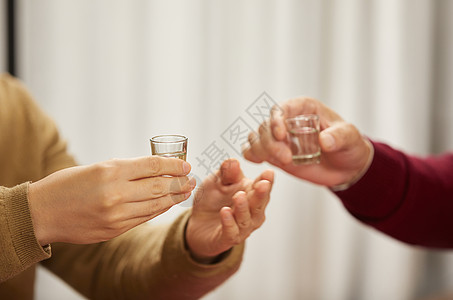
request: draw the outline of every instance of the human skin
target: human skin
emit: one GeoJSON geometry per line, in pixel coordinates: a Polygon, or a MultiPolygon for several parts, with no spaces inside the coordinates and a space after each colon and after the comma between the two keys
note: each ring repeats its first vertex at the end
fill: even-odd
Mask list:
{"type": "Polygon", "coordinates": [[[108,240],[163,213],[176,204],[187,199],[196,185],[195,179],[186,177],[191,168],[190,163],[174,158],[166,158],[155,156],[127,159],[116,159],[90,165],[73,167],[58,171],[40,180],[29,185],[29,204],[36,237],[41,246],[56,242],[63,242],[79,244],[95,243],[108,240]]]}
{"type": "MultiPolygon", "coordinates": [[[[153,156],[129,159],[115,159],[87,166],[79,166],[61,170],[29,185],[29,204],[37,240],[42,245],[58,242],[81,244],[94,243],[108,240],[167,211],[171,207],[189,198],[196,184],[195,179],[186,177],[191,168],[189,164],[179,159],[153,156]]],[[[252,232],[261,226],[265,219],[264,213],[269,199],[274,177],[273,171],[267,170],[257,177],[254,181],[244,176],[237,160],[231,159],[224,162],[218,172],[206,178],[196,194],[191,216],[188,222],[185,238],[192,257],[200,262],[209,263],[230,248],[245,241],[252,232]]]]}
{"type": "Polygon", "coordinates": [[[196,192],[191,216],[188,222],[186,232],[186,243],[194,258],[199,262],[210,263],[220,254],[245,241],[250,235],[254,231],[262,225],[265,219],[265,209],[269,201],[271,189],[274,181],[274,172],[270,170],[265,170],[254,180],[245,177],[237,160],[229,159],[222,164],[218,172],[207,177],[196,192]]]}
{"type": "Polygon", "coordinates": [[[274,107],[271,112],[271,119],[261,124],[259,128],[258,134],[252,132],[249,136],[249,147],[242,153],[247,160],[257,163],[266,161],[299,178],[318,184],[330,187],[346,184],[356,181],[367,169],[372,159],[373,152],[371,143],[363,136],[355,126],[345,121],[334,111],[318,100],[306,97],[298,97],[287,101],[278,107],[274,107]],[[291,152],[287,138],[288,133],[284,122],[286,118],[294,117],[303,114],[318,114],[320,118],[320,127],[319,142],[322,154],[320,164],[296,165],[292,163],[291,152]]]}

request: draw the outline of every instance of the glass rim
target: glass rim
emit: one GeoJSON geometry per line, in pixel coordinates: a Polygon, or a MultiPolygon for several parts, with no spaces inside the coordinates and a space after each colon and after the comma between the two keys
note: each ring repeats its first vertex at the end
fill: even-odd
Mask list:
{"type": "Polygon", "coordinates": [[[154,143],[164,143],[162,144],[169,143],[176,143],[185,142],[189,139],[187,137],[183,135],[169,134],[165,134],[161,135],[158,135],[151,138],[150,141],[154,143]],[[162,138],[176,138],[172,140],[158,140],[162,138]]]}
{"type": "Polygon", "coordinates": [[[293,117],[285,119],[285,122],[287,122],[303,120],[305,121],[313,119],[319,120],[319,115],[315,114],[304,114],[293,117]]]}

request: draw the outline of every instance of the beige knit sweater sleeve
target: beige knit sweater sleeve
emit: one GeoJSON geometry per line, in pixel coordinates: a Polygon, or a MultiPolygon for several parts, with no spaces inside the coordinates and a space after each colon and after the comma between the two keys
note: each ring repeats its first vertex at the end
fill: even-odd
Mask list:
{"type": "Polygon", "coordinates": [[[54,123],[37,105],[20,81],[7,74],[1,74],[0,79],[0,283],[19,274],[36,263],[44,259],[49,258],[51,254],[50,247],[41,247],[36,240],[28,203],[28,182],[38,180],[59,169],[75,165],[73,157],[67,153],[65,141],[59,137],[57,128],[54,123]]]}
{"type": "Polygon", "coordinates": [[[27,199],[28,182],[12,188],[0,187],[0,283],[13,277],[38,262],[50,257],[50,247],[41,247],[38,243],[35,237],[27,199]]]}
{"type": "Polygon", "coordinates": [[[54,258],[44,261],[43,264],[71,285],[77,290],[90,299],[197,299],[218,286],[233,274],[239,267],[243,252],[243,245],[235,247],[217,264],[210,265],[200,264],[192,260],[184,245],[184,232],[186,223],[190,215],[190,209],[169,226],[160,226],[144,224],[108,242],[91,245],[76,245],[56,244],[52,246],[54,258]]]}

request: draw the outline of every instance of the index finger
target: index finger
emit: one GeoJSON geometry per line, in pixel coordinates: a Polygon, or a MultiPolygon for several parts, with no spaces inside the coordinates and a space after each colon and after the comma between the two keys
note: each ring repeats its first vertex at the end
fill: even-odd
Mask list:
{"type": "Polygon", "coordinates": [[[260,216],[264,216],[264,212],[266,207],[269,202],[270,198],[270,194],[272,187],[272,183],[267,180],[261,180],[254,185],[254,189],[247,193],[247,195],[251,212],[252,218],[259,218],[260,216]]]}
{"type": "Polygon", "coordinates": [[[148,156],[144,157],[121,160],[119,161],[120,167],[124,167],[128,174],[128,178],[131,180],[142,178],[160,176],[164,175],[177,176],[185,176],[190,172],[191,168],[190,164],[187,162],[177,158],[154,156],[148,156]]]}

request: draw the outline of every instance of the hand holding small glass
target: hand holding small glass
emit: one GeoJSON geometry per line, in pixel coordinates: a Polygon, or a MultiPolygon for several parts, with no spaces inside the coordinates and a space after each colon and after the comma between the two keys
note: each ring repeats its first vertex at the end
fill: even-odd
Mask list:
{"type": "Polygon", "coordinates": [[[94,243],[108,240],[122,233],[163,213],[176,204],[188,199],[196,185],[196,180],[187,176],[191,169],[190,164],[178,159],[155,156],[126,159],[116,159],[85,166],[79,166],[63,169],[35,182],[31,183],[29,187],[29,203],[37,240],[42,245],[58,242],[64,242],[78,244],[94,243]]]}
{"type": "Polygon", "coordinates": [[[271,119],[261,124],[259,128],[259,133],[252,132],[249,136],[250,146],[243,153],[247,160],[257,163],[266,161],[299,178],[318,184],[333,187],[350,183],[359,178],[368,167],[372,157],[372,147],[369,141],[361,135],[355,126],[346,122],[336,113],[321,102],[312,98],[300,97],[285,102],[277,109],[271,109],[271,119]],[[298,165],[293,162],[293,153],[288,140],[289,130],[284,121],[302,114],[319,115],[319,134],[317,139],[322,153],[319,163],[298,165]]]}

